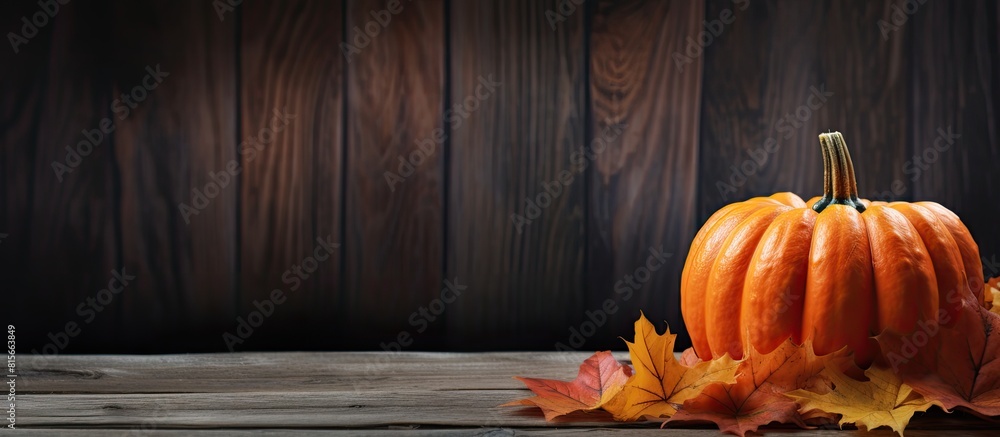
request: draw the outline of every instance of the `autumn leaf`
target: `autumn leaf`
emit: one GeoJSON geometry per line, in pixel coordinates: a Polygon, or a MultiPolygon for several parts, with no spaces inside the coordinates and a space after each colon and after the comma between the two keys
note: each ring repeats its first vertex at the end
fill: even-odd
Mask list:
{"type": "Polygon", "coordinates": [[[940,327],[938,332],[924,334],[939,337],[941,341],[929,342],[922,349],[917,333],[907,336],[885,333],[877,338],[886,360],[893,368],[901,373],[904,382],[929,399],[939,401],[944,408],[950,410],[957,407],[963,407],[981,415],[1000,416],[1000,316],[983,308],[967,307],[957,323],[951,328],[940,327]],[[929,366],[927,356],[942,357],[936,363],[936,367],[929,366]]]}
{"type": "Polygon", "coordinates": [[[680,361],[681,364],[688,367],[692,367],[702,361],[697,355],[693,348],[690,347],[683,351],[680,361]]]}
{"type": "Polygon", "coordinates": [[[804,423],[810,426],[822,426],[835,425],[838,423],[839,415],[838,414],[830,413],[816,409],[812,410],[806,411],[799,410],[799,415],[804,423]]]}
{"type": "Polygon", "coordinates": [[[901,435],[914,413],[925,411],[936,403],[922,397],[900,379],[891,369],[874,366],[864,372],[869,381],[858,381],[848,376],[834,364],[828,363],[823,375],[833,382],[834,388],[829,393],[821,394],[805,390],[797,390],[786,393],[786,396],[796,399],[801,406],[801,411],[819,410],[841,415],[840,426],[851,422],[860,428],[870,430],[883,426],[888,426],[901,435]]]}
{"type": "Polygon", "coordinates": [[[770,422],[794,423],[805,426],[798,412],[798,406],[793,400],[783,396],[784,392],[800,388],[811,388],[820,392],[829,390],[828,380],[819,376],[827,363],[839,369],[848,366],[852,361],[846,349],[824,356],[815,356],[811,342],[799,346],[788,340],[771,352],[763,355],[751,347],[738,369],[739,375],[734,383],[710,385],[699,395],[685,402],[679,412],[671,418],[669,422],[684,421],[712,421],[724,432],[743,436],[770,422]]]}
{"type": "Polygon", "coordinates": [[[662,335],[657,334],[654,326],[642,315],[635,323],[635,342],[627,342],[635,372],[619,396],[603,408],[612,413],[617,420],[635,420],[645,417],[669,417],[677,412],[677,407],[687,400],[699,394],[704,387],[714,382],[734,382],[738,363],[727,356],[686,366],[676,360],[673,353],[676,336],[670,333],[669,329],[662,335]]]}
{"type": "Polygon", "coordinates": [[[1000,315],[1000,277],[996,277],[987,282],[985,296],[984,306],[992,312],[1000,315]]]}
{"type": "Polygon", "coordinates": [[[613,398],[622,390],[632,373],[628,366],[620,364],[609,351],[595,353],[581,364],[577,377],[573,381],[567,382],[555,380],[519,377],[514,378],[523,382],[536,396],[507,403],[501,406],[536,406],[542,409],[547,421],[557,417],[579,411],[593,410],[599,408],[613,398]]]}

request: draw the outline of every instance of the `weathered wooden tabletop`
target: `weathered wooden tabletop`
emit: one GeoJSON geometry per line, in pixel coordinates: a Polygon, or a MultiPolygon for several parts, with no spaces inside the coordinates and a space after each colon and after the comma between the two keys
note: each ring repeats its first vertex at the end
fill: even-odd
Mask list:
{"type": "MultiPolygon", "coordinates": [[[[570,423],[547,423],[536,409],[497,406],[530,393],[512,376],[519,375],[571,379],[588,354],[580,353],[251,353],[151,356],[91,356],[19,357],[16,396],[17,434],[36,435],[306,435],[323,434],[346,435],[580,435],[718,435],[713,426],[659,429],[656,423],[621,424],[596,415],[570,423]]],[[[996,436],[1000,425],[966,415],[948,415],[938,412],[914,418],[906,436],[957,435],[996,436]]],[[[797,435],[891,435],[891,431],[796,430],[797,435]]],[[[789,433],[792,428],[769,428],[764,433],[789,433]]],[[[627,353],[617,356],[626,361],[627,353]]]]}

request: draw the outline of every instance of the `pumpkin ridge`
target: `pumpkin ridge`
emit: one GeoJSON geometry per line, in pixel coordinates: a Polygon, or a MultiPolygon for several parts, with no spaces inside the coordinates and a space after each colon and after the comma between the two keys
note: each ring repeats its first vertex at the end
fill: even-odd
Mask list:
{"type": "Polygon", "coordinates": [[[818,213],[807,207],[800,207],[782,213],[776,217],[763,233],[752,258],[745,278],[740,322],[744,345],[751,345],[759,352],[766,354],[775,349],[790,336],[795,343],[800,343],[803,336],[801,323],[812,233],[818,213]],[[754,316],[745,318],[744,314],[754,316]]]}
{"type": "MultiPolygon", "coordinates": [[[[682,292],[682,314],[690,325],[688,330],[695,352],[701,356],[712,357],[713,353],[707,339],[704,323],[707,309],[706,300],[707,281],[710,270],[718,255],[725,238],[738,224],[755,211],[768,205],[768,203],[759,201],[760,197],[733,204],[737,206],[719,218],[706,232],[706,237],[702,240],[697,252],[690,252],[689,257],[682,272],[682,280],[685,272],[690,268],[690,274],[686,279],[687,298],[682,292]],[[716,244],[713,239],[717,238],[721,240],[716,244]],[[715,246],[705,246],[714,242],[715,246]]],[[[682,282],[682,288],[686,283],[682,282]]]]}
{"type": "Polygon", "coordinates": [[[870,343],[869,332],[873,315],[872,265],[867,230],[859,212],[847,205],[831,204],[817,218],[813,231],[810,252],[802,319],[803,341],[812,340],[817,353],[821,355],[833,352],[848,344],[855,353],[855,358],[859,363],[868,362],[874,353],[874,346],[870,343]]]}
{"type": "Polygon", "coordinates": [[[711,305],[715,310],[710,314],[706,313],[705,324],[710,346],[714,354],[722,354],[727,353],[735,359],[742,358],[743,352],[742,335],[740,331],[741,321],[740,306],[732,305],[731,302],[741,302],[747,270],[761,238],[768,227],[778,215],[794,208],[784,205],[769,205],[755,211],[742,220],[721,244],[718,254],[709,271],[706,292],[706,309],[711,305]]]}
{"type": "Polygon", "coordinates": [[[971,291],[980,305],[985,305],[985,276],[978,246],[968,229],[957,215],[943,206],[935,202],[925,201],[915,203],[931,210],[949,230],[958,245],[962,257],[971,291]]]}
{"type": "Polygon", "coordinates": [[[945,309],[948,314],[947,320],[943,320],[945,326],[951,326],[956,323],[961,309],[970,299],[974,300],[968,285],[968,279],[962,259],[958,244],[945,224],[929,209],[913,203],[895,202],[888,205],[903,214],[918,232],[931,257],[938,282],[938,292],[939,308],[945,309]]]}
{"type": "Polygon", "coordinates": [[[878,334],[887,329],[907,335],[918,327],[919,322],[927,323],[932,318],[937,318],[939,306],[937,281],[931,256],[917,230],[902,213],[883,205],[873,205],[862,216],[868,231],[874,273],[873,280],[875,319],[874,334],[878,334]]]}
{"type": "MultiPolygon", "coordinates": [[[[698,276],[696,265],[700,254],[702,254],[705,242],[716,228],[717,224],[735,211],[745,206],[745,202],[738,202],[723,207],[709,218],[698,233],[693,241],[681,275],[681,285],[682,289],[692,290],[700,285],[691,284],[692,276],[698,276]]],[[[698,350],[706,350],[707,346],[698,344],[698,339],[704,338],[704,287],[698,293],[691,291],[681,295],[681,305],[682,317],[686,320],[696,321],[696,323],[686,323],[696,354],[698,350]]]]}

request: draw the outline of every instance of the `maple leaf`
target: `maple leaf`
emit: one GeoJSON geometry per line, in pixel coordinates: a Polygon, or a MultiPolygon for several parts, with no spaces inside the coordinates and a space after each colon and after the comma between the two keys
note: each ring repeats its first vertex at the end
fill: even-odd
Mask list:
{"type": "Polygon", "coordinates": [[[727,355],[711,361],[699,362],[691,366],[686,366],[677,361],[673,354],[675,335],[670,333],[669,327],[663,335],[657,334],[655,327],[642,314],[635,324],[635,335],[634,342],[627,342],[635,373],[617,398],[603,408],[612,413],[617,420],[635,420],[645,417],[659,418],[671,416],[677,412],[677,407],[687,400],[698,395],[705,386],[715,382],[734,382],[738,363],[727,355]]]}
{"type": "Polygon", "coordinates": [[[938,337],[940,341],[929,342],[920,349],[916,332],[906,337],[891,333],[883,333],[877,339],[888,363],[901,373],[904,382],[929,399],[940,402],[942,407],[948,410],[958,407],[963,407],[981,415],[1000,416],[1000,316],[983,308],[967,307],[955,325],[949,328],[941,327],[939,331],[925,334],[938,337]],[[933,368],[929,363],[932,357],[941,357],[933,368]]]}
{"type": "Polygon", "coordinates": [[[996,277],[987,282],[985,289],[984,306],[992,312],[1000,315],[1000,277],[996,277]]]}
{"type": "Polygon", "coordinates": [[[913,388],[903,383],[899,376],[890,369],[875,365],[864,372],[869,381],[859,381],[850,377],[834,364],[828,363],[822,374],[834,383],[834,388],[827,393],[821,394],[805,390],[797,390],[786,393],[786,396],[796,399],[801,406],[801,411],[819,410],[841,415],[840,426],[851,422],[862,429],[870,430],[883,426],[888,426],[901,435],[914,413],[925,411],[938,402],[927,400],[912,390],[913,388]]]}
{"type": "MultiPolygon", "coordinates": [[[[796,346],[790,339],[768,354],[761,354],[752,347],[747,351],[746,357],[740,364],[736,381],[731,384],[714,384],[706,387],[701,394],[685,402],[679,412],[671,418],[669,422],[682,421],[712,421],[724,432],[740,435],[755,431],[761,426],[771,422],[796,423],[805,428],[796,403],[782,394],[788,391],[807,387],[822,392],[830,390],[829,380],[819,377],[828,363],[838,369],[851,365],[852,361],[846,348],[834,353],[823,356],[816,356],[811,342],[796,346]]],[[[809,417],[823,417],[815,414],[809,417]]]]}
{"type": "Polygon", "coordinates": [[[609,351],[595,353],[581,364],[577,377],[569,382],[546,379],[515,377],[526,385],[537,396],[513,401],[500,406],[537,406],[543,411],[546,420],[550,421],[558,417],[579,411],[587,411],[597,409],[612,399],[622,390],[632,373],[628,366],[620,364],[609,351]]]}

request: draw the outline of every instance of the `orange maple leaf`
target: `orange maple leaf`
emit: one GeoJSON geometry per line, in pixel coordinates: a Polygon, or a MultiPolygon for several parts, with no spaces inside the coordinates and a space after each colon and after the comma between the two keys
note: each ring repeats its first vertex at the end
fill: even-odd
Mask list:
{"type": "Polygon", "coordinates": [[[677,412],[677,407],[685,401],[699,394],[703,387],[715,382],[734,382],[738,363],[727,355],[711,361],[699,362],[691,366],[686,366],[677,361],[673,354],[675,335],[670,333],[669,329],[662,335],[658,335],[654,326],[642,314],[635,324],[635,342],[627,342],[635,372],[635,377],[631,378],[619,396],[610,403],[605,405],[604,409],[612,413],[617,420],[635,420],[645,417],[669,417],[677,412]]]}
{"type": "Polygon", "coordinates": [[[558,417],[579,411],[587,411],[597,409],[609,401],[622,390],[632,373],[629,367],[618,362],[609,351],[595,353],[581,364],[577,377],[569,382],[545,379],[514,377],[526,385],[537,396],[513,401],[500,406],[538,406],[543,412],[546,419],[550,421],[558,417]]]}
{"type": "Polygon", "coordinates": [[[827,364],[842,368],[852,365],[852,361],[846,349],[823,356],[816,356],[810,341],[802,345],[796,345],[789,339],[773,351],[763,355],[750,346],[738,369],[739,375],[733,384],[713,384],[707,387],[697,396],[685,402],[679,412],[671,418],[669,422],[684,421],[712,421],[724,432],[743,436],[770,422],[795,423],[805,427],[796,403],[782,394],[788,391],[807,387],[821,392],[830,391],[828,380],[819,376],[827,364]]]}
{"type": "Polygon", "coordinates": [[[902,374],[903,381],[931,400],[938,401],[948,410],[958,407],[963,407],[981,415],[992,416],[1000,415],[1000,316],[983,308],[966,307],[956,324],[950,328],[940,327],[938,332],[928,333],[923,337],[939,337],[939,341],[928,341],[921,347],[922,339],[915,333],[908,336],[902,336],[892,333],[884,333],[877,338],[887,363],[902,374]],[[930,357],[941,357],[932,368],[930,357]]]}
{"type": "Polygon", "coordinates": [[[797,390],[786,393],[786,396],[796,399],[801,406],[801,412],[816,410],[842,415],[839,424],[853,423],[860,428],[870,430],[883,426],[888,426],[901,435],[913,414],[927,409],[937,403],[922,397],[900,379],[891,369],[874,366],[864,372],[869,381],[859,381],[850,377],[834,364],[828,362],[823,374],[833,382],[834,388],[825,395],[805,390],[797,390]]]}

